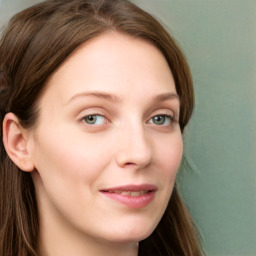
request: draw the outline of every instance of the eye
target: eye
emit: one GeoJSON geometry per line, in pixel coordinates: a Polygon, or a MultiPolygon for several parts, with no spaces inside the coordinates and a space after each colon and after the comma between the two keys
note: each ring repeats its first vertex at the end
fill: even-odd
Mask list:
{"type": "Polygon", "coordinates": [[[88,115],[83,118],[83,120],[86,124],[93,125],[100,125],[105,123],[106,121],[104,117],[101,115],[95,114],[93,115],[88,115]]]}
{"type": "Polygon", "coordinates": [[[159,125],[163,125],[167,126],[171,124],[173,120],[173,117],[169,115],[155,115],[157,116],[153,116],[150,120],[149,123],[159,125]]]}

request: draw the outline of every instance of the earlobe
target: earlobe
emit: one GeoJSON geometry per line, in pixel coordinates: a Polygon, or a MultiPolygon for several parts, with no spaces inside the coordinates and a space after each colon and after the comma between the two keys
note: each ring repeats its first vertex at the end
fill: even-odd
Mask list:
{"type": "Polygon", "coordinates": [[[5,117],[3,123],[3,141],[5,149],[8,155],[13,162],[22,170],[28,172],[30,172],[34,170],[34,165],[31,158],[31,153],[28,146],[29,134],[28,130],[25,129],[21,126],[19,121],[17,117],[12,113],[8,113],[5,117]]]}

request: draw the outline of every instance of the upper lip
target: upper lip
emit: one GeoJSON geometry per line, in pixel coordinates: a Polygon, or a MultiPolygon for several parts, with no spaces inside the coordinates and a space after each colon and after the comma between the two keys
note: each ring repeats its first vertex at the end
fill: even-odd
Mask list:
{"type": "Polygon", "coordinates": [[[157,187],[155,185],[151,184],[142,184],[140,185],[131,184],[127,185],[123,185],[114,187],[100,189],[101,192],[106,192],[123,191],[156,191],[157,189],[157,187]]]}

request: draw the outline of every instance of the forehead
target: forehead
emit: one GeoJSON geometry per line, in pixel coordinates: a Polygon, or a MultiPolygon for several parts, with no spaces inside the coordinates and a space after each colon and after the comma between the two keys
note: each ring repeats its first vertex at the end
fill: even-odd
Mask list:
{"type": "Polygon", "coordinates": [[[57,92],[58,98],[62,98],[63,102],[67,101],[74,94],[88,90],[103,90],[109,93],[117,93],[121,96],[126,96],[128,92],[137,93],[139,90],[151,94],[157,93],[176,92],[173,77],[170,69],[161,51],[149,42],[142,39],[134,38],[130,36],[114,32],[111,32],[92,39],[82,45],[70,55],[54,73],[50,78],[47,84],[47,91],[52,90],[57,92]]]}

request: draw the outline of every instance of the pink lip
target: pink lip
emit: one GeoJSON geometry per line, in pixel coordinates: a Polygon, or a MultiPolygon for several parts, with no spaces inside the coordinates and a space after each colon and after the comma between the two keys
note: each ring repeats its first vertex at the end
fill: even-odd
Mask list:
{"type": "Polygon", "coordinates": [[[100,190],[101,193],[109,198],[110,198],[131,208],[138,209],[138,208],[142,208],[148,205],[154,199],[157,188],[156,186],[149,184],[143,184],[141,185],[128,185],[109,188],[104,189],[100,190]],[[125,192],[139,193],[139,194],[134,196],[130,195],[124,194],[125,192]],[[147,193],[142,193],[140,194],[141,190],[147,193]]]}

